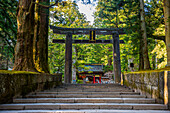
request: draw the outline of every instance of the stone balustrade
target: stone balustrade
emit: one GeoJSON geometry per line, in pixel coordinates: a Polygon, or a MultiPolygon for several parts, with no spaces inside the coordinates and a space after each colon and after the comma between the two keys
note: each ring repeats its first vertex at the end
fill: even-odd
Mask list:
{"type": "Polygon", "coordinates": [[[0,71],[0,103],[8,103],[12,102],[13,98],[18,97],[23,97],[27,94],[32,92],[39,91],[46,89],[49,89],[57,86],[61,84],[62,84],[62,74],[55,74],[51,75],[51,74],[40,73],[23,72],[24,73],[20,72],[19,73],[15,72],[15,73],[7,71],[7,72],[0,71]]]}
{"type": "Polygon", "coordinates": [[[157,103],[165,104],[168,105],[169,110],[170,108],[170,71],[168,70],[156,70],[154,71],[147,71],[124,73],[123,76],[123,85],[124,85],[133,89],[138,92],[143,93],[141,94],[147,95],[147,97],[151,98],[155,98],[157,103]]]}

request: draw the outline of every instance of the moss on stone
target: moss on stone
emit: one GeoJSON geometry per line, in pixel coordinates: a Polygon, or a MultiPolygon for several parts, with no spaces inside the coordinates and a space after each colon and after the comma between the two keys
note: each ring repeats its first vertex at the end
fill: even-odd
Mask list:
{"type": "Polygon", "coordinates": [[[166,71],[170,71],[170,65],[169,67],[161,68],[163,69],[150,70],[145,70],[133,72],[126,72],[123,74],[135,74],[146,73],[159,72],[166,71]]]}
{"type": "Polygon", "coordinates": [[[56,74],[52,75],[44,73],[29,72],[25,71],[14,71],[0,70],[0,89],[2,89],[0,92],[0,104],[3,103],[8,103],[12,102],[13,98],[18,96],[22,96],[23,97],[31,92],[38,91],[39,91],[52,88],[62,84],[62,74],[56,74]]]}
{"type": "Polygon", "coordinates": [[[23,71],[16,71],[4,70],[0,70],[0,74],[41,74],[36,72],[23,71]]]}

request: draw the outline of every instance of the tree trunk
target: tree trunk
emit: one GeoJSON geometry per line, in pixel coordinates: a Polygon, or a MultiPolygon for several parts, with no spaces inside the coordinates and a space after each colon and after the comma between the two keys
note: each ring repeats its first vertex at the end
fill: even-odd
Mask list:
{"type": "Polygon", "coordinates": [[[166,41],[167,55],[167,66],[170,66],[170,1],[168,0],[164,0],[164,14],[165,18],[164,16],[165,24],[165,33],[166,41]]]}
{"type": "Polygon", "coordinates": [[[36,3],[35,6],[35,12],[34,25],[34,33],[33,46],[33,58],[36,69],[39,71],[39,66],[37,62],[36,64],[37,58],[37,53],[38,55],[37,48],[37,44],[38,34],[39,28],[38,30],[39,26],[39,5],[38,7],[39,0],[36,0],[37,5],[36,3]]]}
{"type": "MultiPolygon", "coordinates": [[[[138,37],[140,38],[139,42],[140,40],[139,51],[139,70],[144,70],[144,61],[143,52],[144,54],[143,49],[144,43],[142,39],[143,39],[141,30],[141,26],[140,27],[140,29],[138,29],[139,36],[138,37]]],[[[140,13],[139,15],[139,19],[141,17],[140,13]]],[[[140,22],[140,26],[141,24],[141,20],[140,22]]]]}
{"type": "MultiPolygon", "coordinates": [[[[49,8],[44,7],[42,6],[38,6],[35,17],[36,22],[35,31],[34,30],[35,35],[34,39],[35,53],[34,52],[35,56],[34,56],[35,58],[35,64],[38,71],[42,72],[49,73],[48,56],[48,31],[49,15],[49,8]]],[[[41,4],[45,3],[45,5],[49,5],[49,0],[40,0],[39,3],[41,4]]]]}
{"type": "Polygon", "coordinates": [[[144,65],[143,52],[143,45],[144,45],[142,40],[140,40],[139,54],[139,70],[144,70],[144,65]]]}
{"type": "Polygon", "coordinates": [[[140,0],[140,9],[141,23],[141,31],[143,39],[144,44],[143,49],[144,64],[144,69],[151,69],[150,66],[150,64],[148,55],[147,40],[146,28],[145,23],[144,8],[144,1],[142,0],[140,0]]]}
{"type": "Polygon", "coordinates": [[[33,57],[33,46],[34,28],[34,5],[31,1],[33,0],[19,0],[19,9],[17,15],[17,23],[18,27],[17,32],[17,42],[15,48],[15,61],[13,70],[24,71],[37,71],[34,64],[33,57]]]}

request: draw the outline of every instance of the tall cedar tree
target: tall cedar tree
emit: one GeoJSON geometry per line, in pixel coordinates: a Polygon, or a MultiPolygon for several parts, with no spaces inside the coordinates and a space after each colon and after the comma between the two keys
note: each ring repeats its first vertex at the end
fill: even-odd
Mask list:
{"type": "Polygon", "coordinates": [[[33,59],[33,46],[34,28],[34,6],[35,6],[31,1],[33,0],[19,0],[19,7],[17,15],[17,26],[18,24],[17,33],[17,42],[15,48],[15,61],[13,70],[24,71],[36,71],[36,70],[33,59]]]}
{"type": "Polygon", "coordinates": [[[48,24],[49,18],[48,20],[49,14],[49,0],[43,0],[39,1],[38,6],[37,3],[35,8],[35,4],[30,0],[25,1],[23,0],[19,0],[19,8],[17,18],[18,29],[17,32],[17,43],[15,47],[15,61],[13,70],[24,71],[36,71],[49,73],[48,62],[48,24]],[[33,50],[34,52],[34,58],[33,55],[33,50]],[[33,12],[37,11],[36,12],[36,13],[33,12]]]}
{"type": "Polygon", "coordinates": [[[170,1],[168,0],[164,0],[164,14],[165,18],[164,16],[165,24],[165,29],[166,41],[167,55],[167,66],[170,66],[170,1]]]}
{"type": "Polygon", "coordinates": [[[141,23],[141,30],[144,44],[143,48],[143,52],[144,64],[144,69],[151,69],[149,59],[148,52],[147,39],[146,28],[145,21],[144,6],[144,1],[142,0],[140,0],[140,9],[141,23]]]}
{"type": "Polygon", "coordinates": [[[35,21],[34,38],[34,62],[37,70],[41,72],[49,73],[48,56],[48,31],[49,15],[49,7],[44,7],[43,5],[47,6],[49,6],[49,0],[37,0],[35,1],[39,4],[44,4],[42,5],[37,5],[36,4],[35,11],[35,21]]]}

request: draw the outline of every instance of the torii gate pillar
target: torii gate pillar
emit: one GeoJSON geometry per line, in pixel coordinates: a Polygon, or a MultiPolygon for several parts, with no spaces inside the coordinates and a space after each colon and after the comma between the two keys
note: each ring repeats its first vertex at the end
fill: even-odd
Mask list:
{"type": "Polygon", "coordinates": [[[112,35],[113,41],[113,55],[114,69],[114,79],[115,83],[121,83],[121,69],[120,58],[120,54],[119,39],[119,33],[117,32],[112,35]]]}
{"type": "Polygon", "coordinates": [[[70,84],[72,80],[72,34],[71,33],[67,33],[66,35],[65,50],[65,70],[64,81],[66,84],[70,84]]]}

